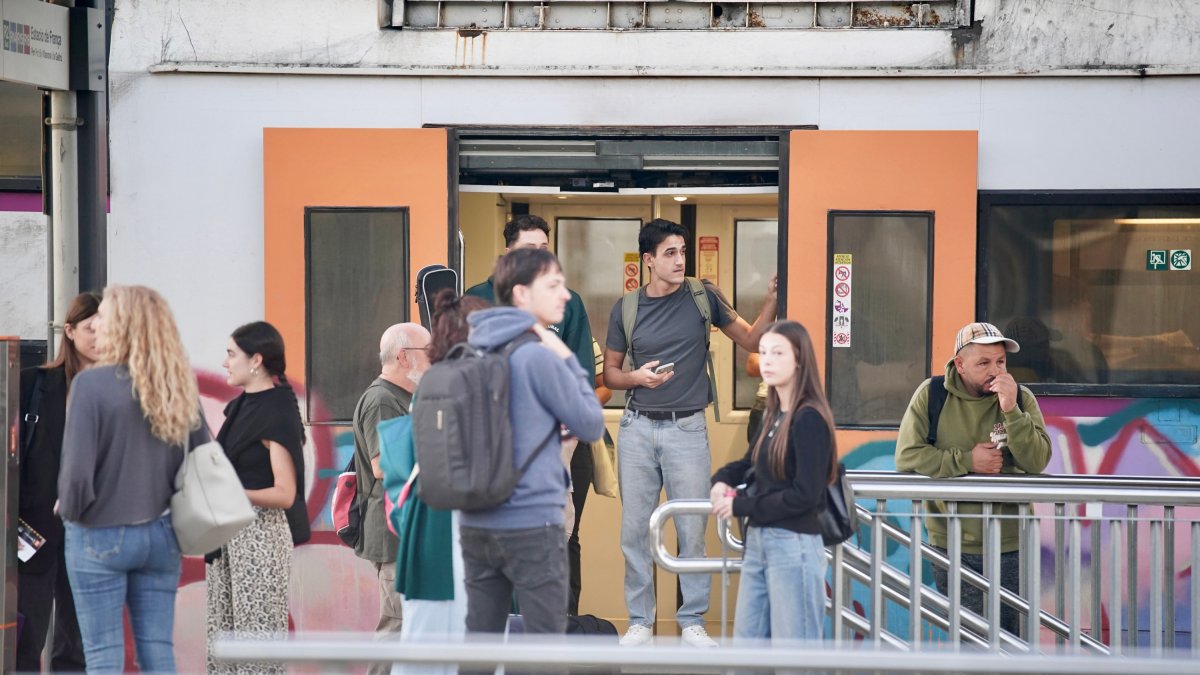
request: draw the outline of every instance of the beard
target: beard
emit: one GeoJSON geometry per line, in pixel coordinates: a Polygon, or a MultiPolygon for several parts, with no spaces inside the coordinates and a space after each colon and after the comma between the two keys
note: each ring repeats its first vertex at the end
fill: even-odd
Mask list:
{"type": "Polygon", "coordinates": [[[414,368],[415,369],[410,370],[407,376],[412,383],[414,387],[418,386],[419,382],[422,377],[423,373],[414,368]]]}

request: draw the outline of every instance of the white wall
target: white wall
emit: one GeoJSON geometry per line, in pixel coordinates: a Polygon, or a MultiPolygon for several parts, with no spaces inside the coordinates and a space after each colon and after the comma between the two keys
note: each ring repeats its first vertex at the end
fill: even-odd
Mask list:
{"type": "Polygon", "coordinates": [[[0,336],[17,336],[23,339],[47,339],[46,315],[48,299],[46,261],[48,248],[46,236],[47,220],[41,213],[0,212],[0,290],[0,336]]]}

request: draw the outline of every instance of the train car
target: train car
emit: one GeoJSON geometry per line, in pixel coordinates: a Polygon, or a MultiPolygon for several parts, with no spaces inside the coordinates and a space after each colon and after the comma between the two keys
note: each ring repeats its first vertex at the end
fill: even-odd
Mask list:
{"type": "MultiPolygon", "coordinates": [[[[1200,48],[1187,31],[1198,12],[1185,7],[1147,9],[1152,18],[1114,15],[1111,3],[1023,12],[998,2],[932,2],[938,22],[893,3],[794,2],[750,7],[744,16],[722,3],[643,3],[650,24],[555,30],[553,20],[582,21],[589,8],[616,18],[632,3],[547,3],[535,26],[520,24],[522,3],[266,3],[228,1],[152,7],[131,3],[114,23],[110,89],[112,190],[108,246],[108,279],[156,285],[173,304],[215,425],[228,397],[218,366],[229,330],[264,317],[285,336],[310,433],[309,498],[315,538],[295,552],[292,612],[298,630],[371,629],[377,613],[374,572],[329,532],[331,484],[353,446],[347,426],[354,403],[374,375],[378,336],[390,323],[415,319],[414,274],[429,263],[457,269],[465,287],[485,279],[504,247],[500,228],[515,213],[545,217],[570,286],[584,298],[593,334],[603,343],[612,305],[646,280],[637,249],[637,228],[659,216],[689,228],[689,273],[715,282],[739,313],[753,319],[772,273],[780,277],[780,313],[809,327],[836,418],[839,451],[849,468],[891,468],[898,422],[916,386],[952,357],[955,330],[974,319],[990,321],[1023,344],[1010,366],[1039,397],[1054,447],[1050,473],[1200,476],[1200,319],[1194,298],[1200,282],[1190,256],[1200,250],[1200,133],[1190,112],[1200,106],[1200,48]],[[710,26],[668,25],[676,8],[706,7],[710,26]],[[812,24],[791,34],[780,8],[805,13],[812,24]],[[494,25],[478,18],[497,4],[508,19],[494,25]],[[1073,42],[1062,39],[1055,22],[1072,28],[1073,42]]],[[[624,624],[618,500],[591,495],[582,520],[584,582],[581,610],[624,624]]],[[[720,335],[713,338],[720,420],[708,412],[714,466],[741,454],[758,383],[746,371],[746,354],[720,335]]],[[[43,220],[36,212],[36,190],[15,182],[0,197],[8,266],[21,297],[36,297],[43,220]]],[[[202,561],[188,560],[179,596],[177,644],[184,669],[202,664],[204,590],[202,561]]],[[[7,332],[36,335],[45,324],[38,301],[13,299],[7,332]]],[[[663,571],[657,576],[659,633],[673,634],[676,579],[663,571]]],[[[714,583],[709,632],[719,633],[719,587],[714,583]]],[[[616,396],[605,415],[614,438],[622,400],[616,396]]]]}

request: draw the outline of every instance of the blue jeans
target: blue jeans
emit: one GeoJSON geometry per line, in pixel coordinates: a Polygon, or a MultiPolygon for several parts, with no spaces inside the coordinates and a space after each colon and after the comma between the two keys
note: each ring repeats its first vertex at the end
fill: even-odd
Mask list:
{"type": "Polygon", "coordinates": [[[825,610],[825,576],[827,564],[824,547],[820,535],[798,533],[781,528],[763,527],[750,527],[747,536],[737,596],[734,632],[735,638],[818,640],[822,638],[825,610]]]}
{"type": "MultiPolygon", "coordinates": [[[[656,612],[653,559],[651,555],[648,525],[651,513],[659,504],[661,491],[665,486],[667,499],[704,499],[708,497],[711,463],[705,415],[701,412],[676,420],[652,420],[627,410],[621,418],[617,444],[619,489],[622,502],[621,546],[625,561],[624,590],[630,625],[654,626],[656,612]]],[[[675,616],[680,629],[703,623],[703,614],[708,610],[711,578],[708,574],[686,574],[679,577],[683,600],[675,616]]],[[[704,557],[704,538],[707,520],[706,516],[683,516],[675,518],[680,555],[687,558],[704,557]]]]}
{"type": "Polygon", "coordinates": [[[174,672],[173,631],[175,600],[181,569],[180,551],[168,514],[150,522],[136,525],[92,528],[66,522],[66,561],[83,641],[87,672],[122,672],[124,665],[124,632],[123,609],[128,606],[139,666],[142,672],[174,672]]]}

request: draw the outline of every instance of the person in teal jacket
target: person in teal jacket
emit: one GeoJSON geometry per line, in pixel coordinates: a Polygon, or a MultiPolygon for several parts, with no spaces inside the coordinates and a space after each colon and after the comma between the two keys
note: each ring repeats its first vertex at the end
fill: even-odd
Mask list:
{"type": "MultiPolygon", "coordinates": [[[[989,323],[971,323],[957,333],[954,357],[946,364],[944,380],[945,399],[932,445],[929,441],[929,397],[935,381],[926,379],[916,390],[902,419],[894,457],[898,471],[914,472],[934,478],[949,478],[968,474],[1041,473],[1051,458],[1051,445],[1036,397],[1026,388],[1019,385],[1007,371],[1007,353],[1019,351],[1020,346],[989,323]]],[[[1019,504],[996,504],[993,512],[1001,517],[1001,585],[1015,592],[1018,588],[1020,543],[1018,525],[1019,504]]],[[[983,571],[984,538],[982,520],[971,516],[982,512],[981,502],[959,502],[958,513],[966,516],[962,524],[962,563],[979,572],[983,571]]],[[[944,552],[948,546],[945,502],[931,501],[926,502],[926,526],[930,543],[944,552]]],[[[962,604],[982,615],[983,595],[974,585],[962,585],[962,604]]],[[[1014,609],[1003,606],[1000,626],[1016,635],[1020,619],[1014,609]]],[[[948,590],[947,570],[934,566],[935,583],[943,594],[948,590]]]]}
{"type": "MultiPolygon", "coordinates": [[[[595,470],[592,454],[587,448],[575,453],[574,439],[564,442],[564,460],[570,468],[572,494],[567,513],[568,553],[570,576],[569,599],[569,614],[578,614],[578,604],[581,591],[581,549],[579,535],[579,525],[595,470]]],[[[570,296],[561,322],[549,326],[572,352],[585,371],[592,372],[594,368],[593,337],[584,303],[578,292],[568,289],[570,296]]],[[[506,247],[505,252],[518,248],[532,248],[549,249],[549,226],[543,218],[529,214],[516,216],[506,224],[503,231],[506,247]]],[[[487,280],[468,289],[465,294],[478,297],[494,305],[495,299],[493,280],[490,276],[487,280]]]]}

